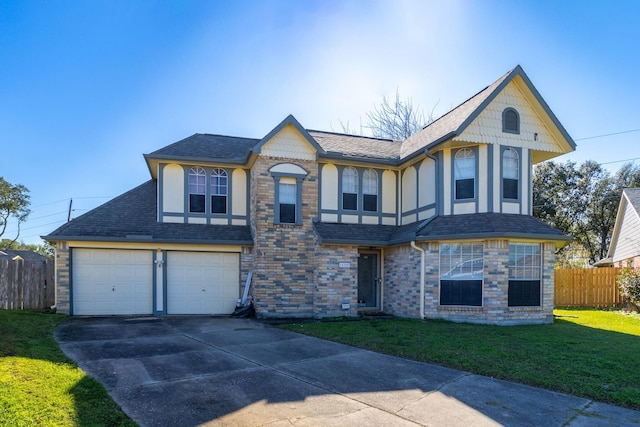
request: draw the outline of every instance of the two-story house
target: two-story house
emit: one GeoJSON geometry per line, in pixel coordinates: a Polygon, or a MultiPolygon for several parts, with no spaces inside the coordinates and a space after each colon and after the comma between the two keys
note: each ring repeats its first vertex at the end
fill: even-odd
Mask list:
{"type": "Polygon", "coordinates": [[[251,272],[250,291],[258,317],[299,317],[354,316],[363,311],[382,311],[399,316],[500,324],[548,323],[552,321],[554,252],[569,238],[532,217],[532,165],[574,150],[575,144],[519,66],[403,142],[305,129],[292,115],[286,118],[262,139],[205,134],[195,134],[144,156],[152,179],[54,231],[44,238],[55,244],[57,268],[57,307],[60,312],[77,315],[140,314],[231,314],[251,272]]]}

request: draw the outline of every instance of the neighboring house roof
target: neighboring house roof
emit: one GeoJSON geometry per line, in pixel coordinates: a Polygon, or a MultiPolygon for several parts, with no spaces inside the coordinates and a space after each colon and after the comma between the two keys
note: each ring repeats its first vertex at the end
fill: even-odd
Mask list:
{"type": "Polygon", "coordinates": [[[32,251],[26,250],[0,250],[0,258],[8,258],[12,259],[17,256],[19,256],[23,259],[26,260],[39,261],[37,260],[45,261],[49,258],[41,254],[32,251]]]}
{"type": "Polygon", "coordinates": [[[486,213],[442,216],[437,216],[423,222],[400,226],[357,224],[331,223],[315,223],[314,227],[320,238],[320,243],[327,244],[353,243],[364,245],[377,245],[384,246],[402,243],[407,243],[412,240],[421,241],[433,241],[469,239],[496,239],[500,238],[519,239],[526,239],[562,242],[570,241],[572,239],[536,218],[530,216],[514,214],[486,213]]]}
{"type": "Polygon", "coordinates": [[[628,188],[623,190],[617,213],[616,220],[612,234],[610,245],[607,257],[612,259],[612,262],[615,262],[640,255],[640,188],[628,188]]]}
{"type": "Polygon", "coordinates": [[[43,238],[49,241],[66,240],[93,241],[142,242],[187,243],[200,243],[226,245],[254,245],[249,226],[215,225],[179,223],[165,223],[157,222],[157,184],[155,180],[150,180],[145,183],[98,207],[62,226],[43,238]]]}

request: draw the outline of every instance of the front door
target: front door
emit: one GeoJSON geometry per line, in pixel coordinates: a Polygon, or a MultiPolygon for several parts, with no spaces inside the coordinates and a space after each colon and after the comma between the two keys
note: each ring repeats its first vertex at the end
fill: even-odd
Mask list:
{"type": "Polygon", "coordinates": [[[378,299],[379,289],[378,285],[379,281],[379,276],[378,253],[372,252],[360,252],[358,260],[358,308],[378,308],[378,299]]]}

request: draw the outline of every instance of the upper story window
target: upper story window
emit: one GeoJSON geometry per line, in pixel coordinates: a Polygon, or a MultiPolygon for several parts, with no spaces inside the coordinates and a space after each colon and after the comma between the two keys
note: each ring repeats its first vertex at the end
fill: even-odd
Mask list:
{"type": "Polygon", "coordinates": [[[342,182],[343,202],[343,210],[358,210],[358,171],[353,167],[348,167],[343,170],[342,182]]]}
{"type": "Polygon", "coordinates": [[[279,223],[296,223],[297,190],[296,179],[294,178],[280,178],[278,186],[279,217],[279,223]]]}
{"type": "Polygon", "coordinates": [[[376,171],[372,169],[366,169],[363,174],[363,203],[362,203],[364,211],[376,212],[378,207],[378,176],[376,171]]]}
{"type": "Polygon", "coordinates": [[[227,172],[223,169],[213,169],[211,175],[211,213],[227,214],[228,181],[228,177],[227,172]]]}
{"type": "Polygon", "coordinates": [[[517,111],[510,107],[504,110],[502,115],[503,123],[503,132],[506,132],[520,134],[520,124],[519,115],[517,111]]]}
{"type": "Polygon", "coordinates": [[[502,174],[503,198],[508,199],[518,199],[519,177],[519,156],[517,151],[512,148],[508,148],[503,151],[502,160],[502,174]]]}
{"type": "Polygon", "coordinates": [[[274,203],[273,208],[275,224],[293,224],[298,225],[302,224],[302,213],[303,181],[308,173],[305,169],[295,164],[289,163],[281,163],[270,168],[269,170],[274,180],[274,203]]]}
{"type": "Polygon", "coordinates": [[[206,173],[204,169],[200,167],[192,167],[189,172],[188,182],[189,196],[189,212],[204,213],[205,209],[206,181],[206,173]]]}
{"type": "Polygon", "coordinates": [[[454,158],[455,197],[456,200],[473,199],[475,196],[475,188],[476,166],[475,154],[473,150],[469,148],[464,148],[457,151],[454,158]]]}

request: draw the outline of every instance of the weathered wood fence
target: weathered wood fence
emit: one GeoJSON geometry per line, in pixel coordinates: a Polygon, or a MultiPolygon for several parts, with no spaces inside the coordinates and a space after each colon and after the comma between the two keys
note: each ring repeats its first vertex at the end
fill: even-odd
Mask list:
{"type": "Polygon", "coordinates": [[[615,306],[622,303],[624,299],[621,295],[616,280],[616,276],[620,272],[621,268],[610,267],[612,268],[589,268],[555,269],[555,306],[585,306],[594,307],[599,306],[603,307],[610,306],[615,306]]]}
{"type": "Polygon", "coordinates": [[[40,260],[14,260],[7,258],[0,258],[0,309],[35,309],[48,307],[55,304],[54,273],[54,259],[40,260]]]}

